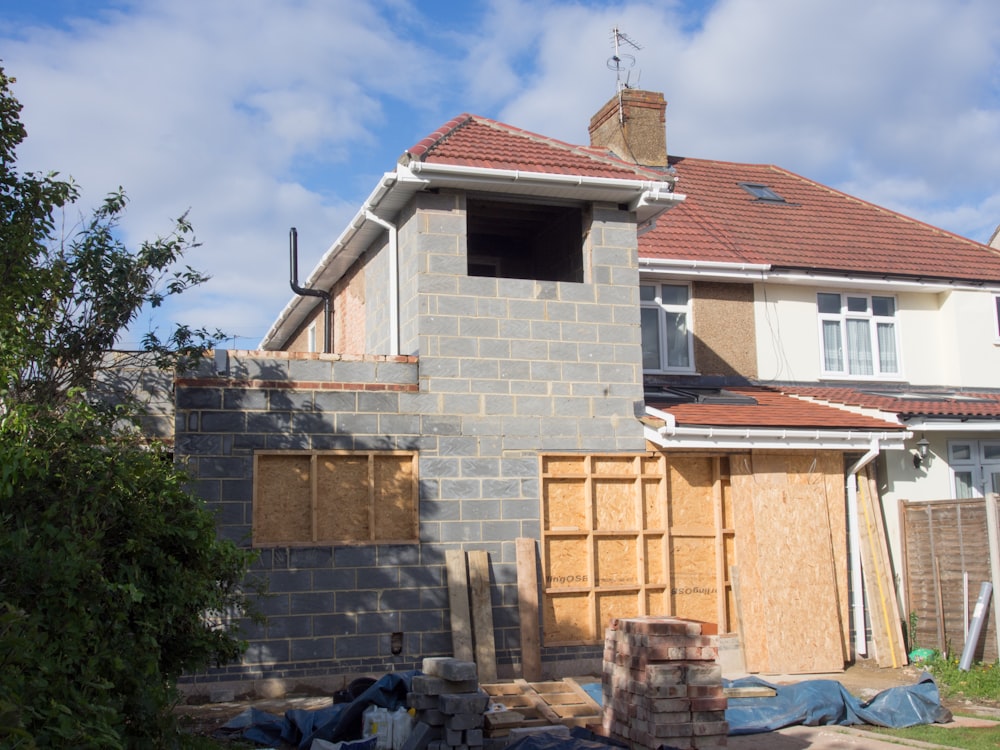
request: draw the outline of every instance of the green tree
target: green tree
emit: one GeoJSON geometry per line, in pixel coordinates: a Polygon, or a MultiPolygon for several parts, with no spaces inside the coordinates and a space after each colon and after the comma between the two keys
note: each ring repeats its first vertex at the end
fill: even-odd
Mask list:
{"type": "MultiPolygon", "coordinates": [[[[178,265],[185,252],[195,246],[188,221],[180,218],[169,235],[130,250],[119,240],[115,229],[127,202],[121,190],[113,194],[67,238],[57,233],[57,222],[79,197],[73,184],[54,175],[18,174],[14,152],[26,136],[9,78],[0,70],[0,746],[97,748],[164,747],[181,744],[170,710],[176,698],[176,682],[183,673],[236,659],[244,646],[231,624],[251,614],[244,586],[251,553],[216,537],[213,518],[164,449],[146,443],[134,427],[138,404],[98,397],[110,348],[141,311],[206,280],[198,272],[178,265]]],[[[182,367],[215,343],[214,335],[178,326],[163,341],[151,333],[144,339],[146,360],[156,367],[182,367]]]]}

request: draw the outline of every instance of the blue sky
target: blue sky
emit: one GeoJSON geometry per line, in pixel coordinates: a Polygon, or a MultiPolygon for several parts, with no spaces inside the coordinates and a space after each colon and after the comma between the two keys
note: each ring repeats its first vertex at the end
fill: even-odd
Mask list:
{"type": "MultiPolygon", "coordinates": [[[[226,330],[235,348],[254,347],[288,299],[287,239],[290,226],[299,228],[301,279],[335,239],[383,172],[390,171],[403,151],[461,112],[475,113],[573,143],[586,143],[588,118],[615,93],[615,74],[607,68],[614,25],[640,44],[630,83],[666,94],[668,151],[684,156],[773,164],[975,240],[987,243],[1000,220],[1000,4],[993,0],[666,0],[617,3],[546,0],[174,0],[5,0],[0,18],[0,57],[21,103],[29,136],[18,155],[21,170],[54,170],[73,177],[84,189],[83,211],[121,184],[132,199],[122,232],[130,243],[166,233],[173,218],[187,211],[201,243],[187,262],[214,277],[207,285],[139,324],[166,327],[174,320],[226,330]]],[[[138,330],[121,343],[135,344],[138,330]]]]}

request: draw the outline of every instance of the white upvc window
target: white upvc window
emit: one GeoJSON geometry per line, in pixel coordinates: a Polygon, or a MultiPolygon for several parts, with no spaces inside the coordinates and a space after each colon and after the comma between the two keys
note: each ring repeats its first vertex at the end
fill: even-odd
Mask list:
{"type": "Polygon", "coordinates": [[[899,352],[896,302],[895,297],[849,293],[819,292],[817,297],[822,355],[821,367],[824,375],[862,378],[895,377],[902,373],[899,352]]]}
{"type": "Polygon", "coordinates": [[[1000,295],[994,295],[994,302],[994,337],[995,341],[1000,342],[1000,295]]]}
{"type": "Polygon", "coordinates": [[[948,462],[953,476],[953,496],[957,499],[983,496],[987,493],[1000,493],[1000,440],[954,440],[948,442],[948,462]]]}
{"type": "Polygon", "coordinates": [[[689,284],[677,284],[641,283],[640,288],[641,325],[643,369],[649,371],[678,371],[693,372],[693,344],[691,332],[691,298],[689,284]]]}
{"type": "Polygon", "coordinates": [[[307,329],[307,352],[313,353],[317,351],[317,326],[314,321],[307,329]]]}

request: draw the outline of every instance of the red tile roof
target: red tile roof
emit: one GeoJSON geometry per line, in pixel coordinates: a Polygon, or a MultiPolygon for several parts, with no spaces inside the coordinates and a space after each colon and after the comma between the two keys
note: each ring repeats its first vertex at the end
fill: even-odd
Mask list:
{"type": "Polygon", "coordinates": [[[902,419],[921,417],[964,419],[989,418],[993,419],[1000,418],[1000,393],[937,391],[916,390],[904,393],[880,392],[877,388],[865,389],[854,387],[818,387],[781,388],[785,393],[815,399],[822,402],[858,408],[875,409],[885,413],[898,415],[902,419]]]}
{"type": "Polygon", "coordinates": [[[766,264],[776,268],[970,281],[1000,281],[1000,254],[996,250],[832,189],[777,167],[676,157],[670,159],[679,177],[677,191],[687,196],[685,201],[659,218],[655,228],[643,235],[640,245],[641,257],[766,264]],[[765,185],[785,199],[785,203],[758,200],[740,186],[740,182],[765,185]]]}
{"type": "Polygon", "coordinates": [[[646,169],[605,154],[596,150],[573,145],[539,135],[490,119],[464,113],[450,121],[405,152],[411,157],[426,162],[474,167],[567,175],[664,181],[667,177],[664,173],[646,169]]]}
{"type": "Polygon", "coordinates": [[[679,424],[686,426],[746,427],[769,428],[886,431],[906,429],[896,423],[835,407],[814,403],[784,394],[772,388],[747,386],[743,387],[726,387],[727,392],[753,398],[757,404],[728,404],[688,403],[668,405],[658,405],[654,396],[647,396],[647,404],[673,415],[679,424]]]}
{"type": "MultiPolygon", "coordinates": [[[[669,160],[679,177],[677,190],[688,198],[658,219],[656,227],[642,236],[639,249],[641,257],[772,265],[776,269],[877,275],[931,280],[1000,281],[1000,253],[996,250],[837,191],[775,166],[674,157],[669,160]],[[766,185],[785,199],[785,204],[758,200],[741,188],[739,182],[766,185]]],[[[567,175],[658,180],[670,179],[662,170],[640,167],[613,156],[605,150],[569,144],[476,115],[461,114],[412,147],[405,156],[430,163],[567,175]]]]}

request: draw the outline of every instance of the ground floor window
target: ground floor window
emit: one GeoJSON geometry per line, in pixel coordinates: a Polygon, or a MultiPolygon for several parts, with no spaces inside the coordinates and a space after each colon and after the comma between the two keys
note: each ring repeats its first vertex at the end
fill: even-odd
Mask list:
{"type": "Polygon", "coordinates": [[[416,453],[396,451],[260,451],[254,455],[253,542],[255,546],[337,543],[412,543],[418,540],[418,494],[416,453]]]}
{"type": "Polygon", "coordinates": [[[953,496],[957,499],[981,497],[988,493],[1000,493],[1000,440],[953,440],[948,443],[949,464],[953,477],[953,496]]]}

